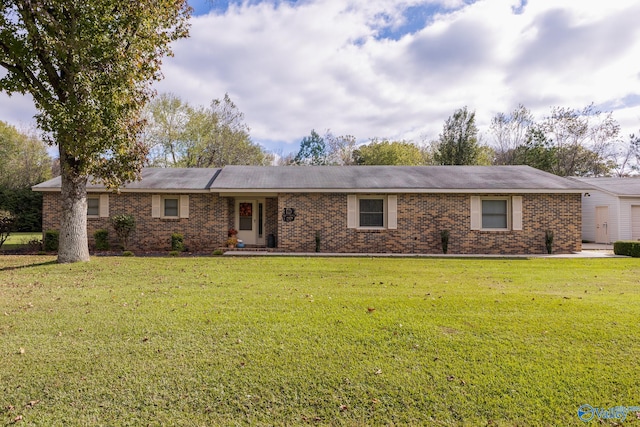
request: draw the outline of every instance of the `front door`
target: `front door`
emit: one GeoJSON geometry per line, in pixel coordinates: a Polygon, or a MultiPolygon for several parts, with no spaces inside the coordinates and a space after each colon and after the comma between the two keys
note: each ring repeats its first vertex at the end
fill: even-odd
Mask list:
{"type": "Polygon", "coordinates": [[[248,245],[259,245],[264,244],[264,238],[263,234],[264,226],[264,200],[248,199],[238,199],[235,206],[236,218],[236,228],[238,232],[237,238],[248,245]]]}
{"type": "Polygon", "coordinates": [[[610,243],[608,232],[608,206],[596,206],[596,243],[610,243]]]}

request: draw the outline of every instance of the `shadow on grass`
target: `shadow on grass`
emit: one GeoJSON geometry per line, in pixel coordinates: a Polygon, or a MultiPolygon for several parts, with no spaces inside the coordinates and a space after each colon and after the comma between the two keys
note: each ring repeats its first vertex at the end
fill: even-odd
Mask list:
{"type": "Polygon", "coordinates": [[[9,266],[1,268],[0,267],[0,272],[3,271],[7,271],[18,270],[28,268],[38,267],[43,266],[57,264],[57,260],[51,260],[53,261],[49,261],[29,264],[17,266],[9,266]]]}

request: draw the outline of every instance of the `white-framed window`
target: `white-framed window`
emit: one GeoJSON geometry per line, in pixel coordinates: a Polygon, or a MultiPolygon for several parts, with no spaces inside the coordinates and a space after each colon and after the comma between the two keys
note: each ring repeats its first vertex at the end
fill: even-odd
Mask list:
{"type": "Polygon", "coordinates": [[[92,218],[109,217],[109,194],[102,194],[100,195],[87,195],[87,217],[92,218]]]}
{"type": "Polygon", "coordinates": [[[476,230],[499,231],[518,230],[522,230],[522,196],[471,196],[471,229],[476,230]]]}
{"type": "Polygon", "coordinates": [[[189,195],[152,195],[152,217],[157,218],[173,219],[184,218],[189,218],[189,195]]]}
{"type": "Polygon", "coordinates": [[[347,195],[347,224],[348,228],[368,229],[397,229],[397,195],[347,195]]]}

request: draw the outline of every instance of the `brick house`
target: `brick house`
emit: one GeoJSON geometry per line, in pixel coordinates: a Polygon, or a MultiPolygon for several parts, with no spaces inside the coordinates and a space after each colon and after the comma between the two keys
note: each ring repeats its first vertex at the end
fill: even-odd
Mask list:
{"type": "MultiPolygon", "coordinates": [[[[585,186],[581,183],[546,173],[527,166],[288,166],[282,167],[228,166],[221,169],[144,169],[141,181],[128,184],[115,193],[95,184],[88,184],[88,232],[91,246],[94,231],[100,229],[111,230],[108,217],[123,213],[134,214],[137,224],[131,246],[131,250],[160,251],[169,250],[171,233],[183,233],[186,246],[193,251],[206,253],[223,246],[230,228],[238,229],[238,237],[249,247],[273,247],[282,252],[387,253],[442,253],[441,231],[449,230],[449,254],[524,254],[545,253],[545,230],[554,231],[554,253],[568,253],[581,250],[581,197],[585,186]]],[[[43,192],[43,230],[59,228],[60,200],[60,177],[34,186],[32,190],[43,192]]]]}

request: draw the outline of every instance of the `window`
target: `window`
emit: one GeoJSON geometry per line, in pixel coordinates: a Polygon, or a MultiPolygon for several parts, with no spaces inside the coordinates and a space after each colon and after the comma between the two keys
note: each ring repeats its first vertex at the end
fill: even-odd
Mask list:
{"type": "Polygon", "coordinates": [[[507,201],[506,199],[502,200],[484,199],[482,202],[482,229],[508,229],[508,220],[507,201]]]}
{"type": "Polygon", "coordinates": [[[376,229],[397,229],[397,195],[347,195],[347,228],[376,229]]]}
{"type": "Polygon", "coordinates": [[[179,195],[181,196],[173,195],[152,195],[152,218],[159,218],[175,219],[182,218],[189,218],[189,195],[179,195]]]}
{"type": "Polygon", "coordinates": [[[507,196],[503,197],[497,196],[489,196],[485,197],[475,196],[471,196],[470,200],[471,208],[471,230],[492,230],[496,231],[513,230],[522,230],[523,215],[522,214],[522,196],[507,196]]]}
{"type": "Polygon", "coordinates": [[[99,217],[100,211],[100,201],[99,197],[87,197],[87,216],[90,217],[99,217]]]}
{"type": "Polygon", "coordinates": [[[173,217],[177,218],[179,215],[179,200],[176,196],[176,198],[165,197],[163,200],[163,217],[173,217]]]}
{"type": "Polygon", "coordinates": [[[372,199],[366,198],[359,198],[359,227],[384,227],[384,200],[381,198],[372,199]]]}
{"type": "Polygon", "coordinates": [[[87,196],[87,217],[92,218],[109,217],[109,194],[101,194],[99,195],[95,195],[87,196]]]}

